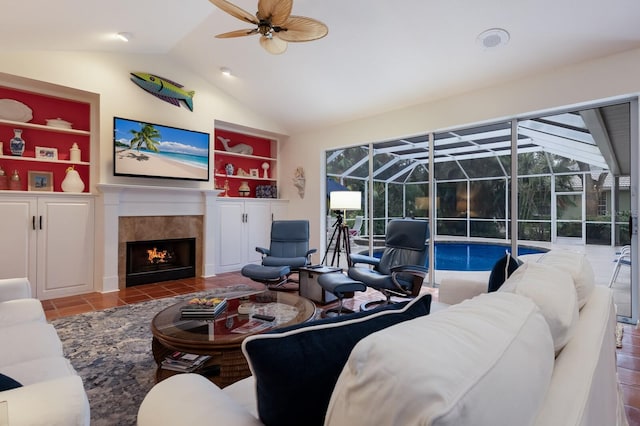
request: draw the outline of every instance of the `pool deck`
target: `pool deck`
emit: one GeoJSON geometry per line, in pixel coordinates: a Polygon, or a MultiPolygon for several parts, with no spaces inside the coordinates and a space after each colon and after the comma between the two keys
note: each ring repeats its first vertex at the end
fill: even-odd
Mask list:
{"type": "MultiPolygon", "coordinates": [[[[564,240],[554,244],[546,242],[520,241],[518,245],[537,247],[547,249],[562,249],[585,253],[594,271],[596,285],[608,285],[615,265],[614,261],[621,247],[593,245],[585,245],[569,240],[564,240]]],[[[622,267],[616,281],[612,287],[614,294],[614,299],[618,310],[618,314],[627,317],[631,316],[630,273],[630,268],[622,267]]],[[[452,271],[436,270],[434,276],[434,287],[438,287],[443,278],[453,276],[467,279],[484,281],[488,282],[490,271],[452,271]]],[[[497,239],[461,238],[447,237],[435,241],[472,242],[491,243],[509,243],[505,240],[497,239]]],[[[352,244],[352,253],[367,249],[368,247],[352,244]]],[[[523,255],[521,259],[536,260],[542,254],[523,255]]],[[[346,258],[343,253],[340,257],[340,266],[346,270],[346,258]]],[[[424,283],[429,286],[429,278],[424,283]]]]}

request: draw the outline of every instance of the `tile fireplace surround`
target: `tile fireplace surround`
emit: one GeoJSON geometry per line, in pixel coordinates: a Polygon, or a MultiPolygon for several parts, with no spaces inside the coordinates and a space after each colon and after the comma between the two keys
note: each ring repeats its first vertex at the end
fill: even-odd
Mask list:
{"type": "Polygon", "coordinates": [[[98,184],[98,188],[102,195],[104,218],[104,249],[102,288],[95,291],[107,292],[116,291],[124,287],[125,266],[123,248],[126,244],[126,238],[145,239],[155,239],[185,237],[196,237],[197,257],[196,276],[214,276],[214,230],[215,202],[217,195],[222,191],[201,189],[109,184],[98,184]],[[139,238],[143,233],[145,237],[139,238]]]}
{"type": "Polygon", "coordinates": [[[203,215],[182,215],[180,216],[119,216],[118,261],[118,277],[119,289],[126,289],[126,274],[127,242],[187,238],[195,238],[195,248],[196,252],[195,265],[195,276],[199,277],[203,275],[202,265],[203,241],[203,215]]]}

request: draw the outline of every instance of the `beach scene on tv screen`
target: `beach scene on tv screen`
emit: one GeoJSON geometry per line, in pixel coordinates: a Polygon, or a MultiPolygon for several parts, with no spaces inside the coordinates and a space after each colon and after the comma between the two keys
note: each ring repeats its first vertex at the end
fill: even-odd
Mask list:
{"type": "Polygon", "coordinates": [[[114,174],[121,175],[175,178],[197,180],[208,180],[209,149],[209,135],[205,133],[192,131],[126,119],[114,118],[114,174]]]}

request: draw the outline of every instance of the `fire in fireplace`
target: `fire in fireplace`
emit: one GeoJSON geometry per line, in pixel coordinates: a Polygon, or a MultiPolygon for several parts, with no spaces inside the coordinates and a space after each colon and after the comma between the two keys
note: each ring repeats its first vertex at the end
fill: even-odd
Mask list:
{"type": "Polygon", "coordinates": [[[142,284],[172,280],[183,278],[195,277],[195,238],[141,241],[127,242],[126,261],[126,286],[128,287],[142,284]]]}

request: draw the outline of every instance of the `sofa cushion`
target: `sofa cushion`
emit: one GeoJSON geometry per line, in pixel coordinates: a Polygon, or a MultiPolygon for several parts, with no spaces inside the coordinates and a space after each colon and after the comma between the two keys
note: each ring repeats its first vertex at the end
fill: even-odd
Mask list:
{"type": "Polygon", "coordinates": [[[6,327],[0,327],[0,341],[5,348],[11,348],[11,350],[4,350],[0,351],[0,367],[47,357],[63,356],[62,345],[53,325],[39,322],[26,322],[28,323],[17,324],[6,327]]]}
{"type": "Polygon", "coordinates": [[[6,375],[0,373],[0,391],[4,391],[22,387],[22,384],[14,379],[6,375]]]}
{"type": "Polygon", "coordinates": [[[379,309],[346,316],[315,321],[259,335],[251,336],[244,340],[242,347],[256,382],[257,407],[260,419],[267,425],[322,425],[327,406],[336,381],[354,345],[365,336],[395,324],[429,314],[431,295],[426,294],[407,303],[391,305],[386,309],[379,309]]]}
{"type": "Polygon", "coordinates": [[[9,425],[42,425],[53,426],[90,425],[90,408],[87,396],[80,376],[72,375],[51,380],[43,381],[4,392],[0,396],[0,400],[7,400],[9,409],[9,425]]]}
{"type": "Polygon", "coordinates": [[[594,272],[584,253],[580,253],[564,250],[555,249],[548,252],[537,261],[544,264],[550,265],[567,272],[572,276],[576,290],[579,308],[580,310],[586,304],[595,286],[594,272]]]}
{"type": "Polygon", "coordinates": [[[487,292],[492,292],[497,291],[511,274],[522,264],[507,251],[505,255],[494,264],[489,279],[487,292]]]}
{"type": "Polygon", "coordinates": [[[531,424],[542,404],[553,372],[553,345],[547,324],[534,303],[528,298],[513,294],[498,292],[478,296],[438,312],[384,329],[363,339],[355,346],[337,382],[328,407],[326,425],[432,425],[436,426],[515,425],[531,424]]]}
{"type": "Polygon", "coordinates": [[[137,417],[137,426],[173,425],[178,426],[218,425],[223,426],[235,425],[252,426],[262,425],[258,419],[253,416],[224,391],[219,388],[208,379],[200,375],[192,373],[174,375],[158,383],[149,391],[140,405],[137,417]]]}
{"type": "Polygon", "coordinates": [[[572,278],[567,272],[545,264],[527,262],[518,268],[507,280],[500,289],[501,292],[510,292],[525,296],[533,300],[540,309],[550,329],[556,353],[560,351],[572,337],[578,320],[578,306],[576,292],[572,278]]]}
{"type": "Polygon", "coordinates": [[[36,299],[17,299],[9,301],[0,302],[0,326],[4,327],[25,322],[46,322],[45,314],[40,301],[36,299]]]}
{"type": "Polygon", "coordinates": [[[0,367],[0,373],[10,376],[26,386],[31,384],[77,374],[75,370],[72,366],[69,360],[61,356],[40,358],[0,367]]]}

